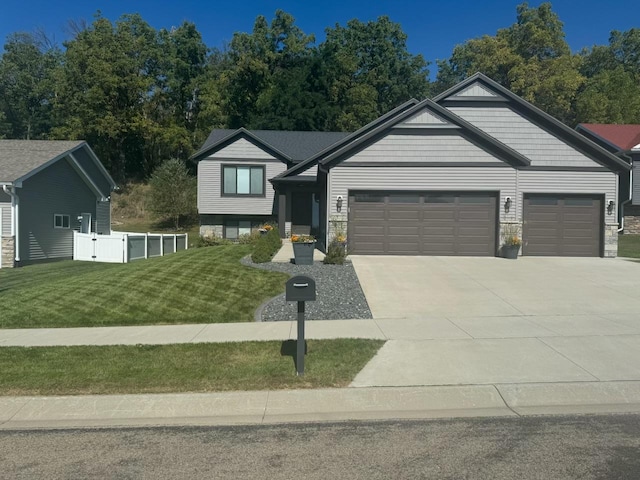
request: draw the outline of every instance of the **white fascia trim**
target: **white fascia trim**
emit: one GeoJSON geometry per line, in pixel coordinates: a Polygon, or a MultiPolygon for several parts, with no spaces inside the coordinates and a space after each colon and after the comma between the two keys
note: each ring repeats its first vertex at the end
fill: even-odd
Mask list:
{"type": "Polygon", "coordinates": [[[68,157],[72,166],[76,171],[83,179],[87,185],[91,188],[96,196],[102,201],[107,201],[107,197],[104,195],[82,167],[74,156],[73,153],[69,152],[68,157]]]}

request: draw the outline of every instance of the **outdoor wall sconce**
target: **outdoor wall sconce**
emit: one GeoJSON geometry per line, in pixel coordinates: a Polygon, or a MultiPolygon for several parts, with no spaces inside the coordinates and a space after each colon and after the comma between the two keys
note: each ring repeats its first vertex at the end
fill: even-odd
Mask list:
{"type": "Polygon", "coordinates": [[[340,194],[337,198],[336,203],[336,209],[338,213],[340,213],[342,208],[343,202],[343,198],[340,194]]]}
{"type": "Polygon", "coordinates": [[[505,213],[509,213],[512,203],[511,197],[506,197],[505,204],[504,202],[504,207],[505,213]]]}
{"type": "Polygon", "coordinates": [[[613,200],[609,200],[609,201],[607,204],[607,214],[611,215],[613,212],[615,207],[615,203],[613,200]]]}

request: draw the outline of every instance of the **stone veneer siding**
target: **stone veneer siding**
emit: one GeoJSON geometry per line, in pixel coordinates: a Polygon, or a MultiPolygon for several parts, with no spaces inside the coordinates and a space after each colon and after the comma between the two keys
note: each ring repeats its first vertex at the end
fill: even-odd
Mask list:
{"type": "Polygon", "coordinates": [[[2,268],[14,268],[15,248],[15,241],[14,237],[2,237],[1,241],[2,243],[2,268]]]}
{"type": "Polygon", "coordinates": [[[624,205],[624,234],[640,234],[640,205],[624,205]]]}
{"type": "Polygon", "coordinates": [[[604,258],[614,258],[617,256],[618,248],[618,229],[619,227],[617,223],[613,224],[606,224],[604,228],[604,258]]]}

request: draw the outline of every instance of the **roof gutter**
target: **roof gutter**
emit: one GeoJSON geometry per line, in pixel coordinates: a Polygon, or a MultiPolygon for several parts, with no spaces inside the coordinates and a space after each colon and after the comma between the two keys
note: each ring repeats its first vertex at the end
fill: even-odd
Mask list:
{"type": "Polygon", "coordinates": [[[5,184],[1,186],[5,193],[11,197],[12,210],[11,219],[11,234],[14,238],[14,244],[15,262],[18,263],[20,262],[19,248],[20,244],[19,239],[19,200],[17,195],[15,191],[15,187],[5,184]]]}
{"type": "MultiPolygon", "coordinates": [[[[620,213],[619,211],[620,217],[620,222],[618,230],[617,229],[618,233],[622,233],[624,230],[624,206],[631,202],[633,197],[633,172],[629,172],[629,189],[628,198],[621,202],[619,207],[620,213]]],[[[632,165],[632,159],[631,162],[632,165]]]]}

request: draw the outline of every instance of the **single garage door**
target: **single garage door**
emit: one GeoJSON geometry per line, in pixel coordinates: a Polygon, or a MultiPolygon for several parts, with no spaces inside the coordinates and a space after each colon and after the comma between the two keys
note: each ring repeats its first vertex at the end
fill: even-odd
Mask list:
{"type": "Polygon", "coordinates": [[[602,236],[603,213],[602,197],[596,196],[557,195],[524,195],[524,222],[523,237],[524,243],[523,254],[535,256],[601,256],[602,236]]]}
{"type": "Polygon", "coordinates": [[[354,254],[441,255],[490,256],[496,255],[496,192],[354,192],[349,194],[349,228],[348,235],[350,251],[354,254]]]}

